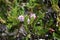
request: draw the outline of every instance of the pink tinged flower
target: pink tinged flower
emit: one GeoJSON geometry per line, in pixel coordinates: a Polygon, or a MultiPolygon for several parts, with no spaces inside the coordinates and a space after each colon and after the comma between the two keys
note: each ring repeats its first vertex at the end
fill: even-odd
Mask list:
{"type": "Polygon", "coordinates": [[[25,16],[21,15],[18,17],[19,21],[24,22],[24,17],[25,16]]]}
{"type": "Polygon", "coordinates": [[[54,29],[50,28],[50,31],[52,32],[56,31],[54,29]]]}
{"type": "Polygon", "coordinates": [[[34,17],[32,18],[36,19],[36,14],[31,13],[30,16],[30,18],[34,17]]]}
{"type": "Polygon", "coordinates": [[[27,23],[30,24],[30,19],[28,17],[27,23]]]}

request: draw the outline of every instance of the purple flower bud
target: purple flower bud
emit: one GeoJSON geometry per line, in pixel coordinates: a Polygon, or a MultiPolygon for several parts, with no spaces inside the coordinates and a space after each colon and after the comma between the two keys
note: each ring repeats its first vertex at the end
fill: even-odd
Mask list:
{"type": "Polygon", "coordinates": [[[19,21],[24,22],[24,17],[25,16],[21,15],[18,17],[19,21]]]}
{"type": "Polygon", "coordinates": [[[30,16],[30,18],[34,17],[32,18],[36,19],[36,14],[31,13],[30,16]]]}

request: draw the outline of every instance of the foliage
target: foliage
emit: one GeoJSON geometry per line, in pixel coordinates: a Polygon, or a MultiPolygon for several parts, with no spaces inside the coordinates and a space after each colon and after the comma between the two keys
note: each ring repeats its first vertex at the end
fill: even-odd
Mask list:
{"type": "MultiPolygon", "coordinates": [[[[55,28],[56,29],[55,27],[57,26],[55,26],[56,24],[54,24],[54,20],[56,20],[57,18],[54,19],[52,15],[54,15],[53,12],[56,12],[58,15],[59,7],[58,7],[58,0],[50,0],[52,6],[50,8],[52,8],[52,10],[53,12],[50,13],[51,14],[51,16],[49,16],[49,18],[47,18],[49,14],[46,17],[46,12],[48,12],[48,9],[49,9],[48,5],[49,7],[48,0],[47,0],[47,3],[44,3],[43,0],[30,0],[25,3],[25,6],[22,6],[23,4],[22,5],[23,1],[19,1],[19,0],[13,0],[12,2],[11,0],[0,0],[0,4],[1,6],[0,6],[0,23],[5,24],[7,27],[9,31],[10,29],[12,29],[15,25],[18,25],[16,27],[20,27],[19,25],[22,23],[18,20],[18,17],[19,15],[24,15],[25,16],[25,19],[23,24],[26,31],[27,31],[28,34],[27,34],[27,37],[29,38],[28,35],[30,35],[31,36],[31,34],[33,33],[33,34],[36,34],[36,35],[45,35],[49,31],[49,28],[53,27],[52,28],[55,28]],[[35,19],[34,18],[30,18],[29,14],[26,12],[25,7],[27,7],[27,10],[28,12],[32,12],[36,14],[37,18],[35,19]],[[27,23],[28,18],[30,18],[30,24],[27,23]],[[30,32],[30,28],[29,27],[32,27],[32,32],[30,32]],[[37,22],[40,22],[40,25],[38,26],[37,22]],[[26,14],[25,13],[26,12],[26,14]],[[26,15],[26,14],[28,14],[26,15]],[[45,27],[46,27],[46,28],[45,27]],[[44,28],[45,28],[45,29],[44,28]]],[[[60,38],[58,35],[60,34],[60,33],[56,33],[54,32],[53,37],[55,38],[56,37],[57,39],[60,38]]],[[[60,29],[59,26],[57,32],[60,31],[59,29],[60,29]]],[[[27,39],[27,38],[26,39],[27,39]]]]}

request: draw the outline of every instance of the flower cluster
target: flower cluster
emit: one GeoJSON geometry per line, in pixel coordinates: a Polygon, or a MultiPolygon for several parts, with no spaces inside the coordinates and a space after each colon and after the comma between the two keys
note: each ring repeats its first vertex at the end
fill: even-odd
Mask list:
{"type": "MultiPolygon", "coordinates": [[[[20,15],[18,18],[18,19],[20,22],[24,22],[25,17],[23,16],[25,15],[20,15]]],[[[29,16],[31,18],[37,19],[36,18],[36,14],[31,13],[29,16]]],[[[28,17],[27,21],[28,25],[30,23],[30,19],[28,17]]]]}

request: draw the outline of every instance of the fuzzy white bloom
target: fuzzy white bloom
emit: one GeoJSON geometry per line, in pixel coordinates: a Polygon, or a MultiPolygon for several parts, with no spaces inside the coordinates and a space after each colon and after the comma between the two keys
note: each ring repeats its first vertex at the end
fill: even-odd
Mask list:
{"type": "Polygon", "coordinates": [[[44,39],[38,39],[41,40],[46,40],[44,39]]]}
{"type": "Polygon", "coordinates": [[[31,13],[30,16],[30,18],[34,17],[32,18],[36,19],[36,14],[31,13]]]}
{"type": "Polygon", "coordinates": [[[25,16],[21,15],[18,17],[19,21],[24,22],[24,17],[25,16]]]}
{"type": "Polygon", "coordinates": [[[30,19],[28,17],[27,23],[30,24],[30,19]]]}

